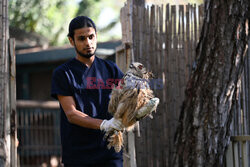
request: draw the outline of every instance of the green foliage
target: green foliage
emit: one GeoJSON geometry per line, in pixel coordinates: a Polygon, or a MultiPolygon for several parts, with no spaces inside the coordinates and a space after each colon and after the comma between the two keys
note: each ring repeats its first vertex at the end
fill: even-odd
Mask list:
{"type": "MultiPolygon", "coordinates": [[[[103,35],[110,29],[117,25],[119,21],[119,12],[122,5],[117,2],[113,0],[109,1],[101,0],[41,0],[9,0],[9,14],[10,26],[13,27],[18,28],[27,32],[35,32],[43,36],[49,40],[51,45],[59,45],[63,44],[68,43],[67,37],[67,31],[70,20],[76,16],[80,15],[84,15],[88,16],[94,20],[97,25],[98,31],[98,35],[101,40],[103,35]],[[113,19],[109,22],[103,21],[99,21],[100,14],[105,9],[103,8],[108,7],[115,11],[115,16],[112,16],[113,19]],[[121,6],[117,6],[118,3],[121,6]],[[104,23],[105,27],[102,26],[104,23]]],[[[111,39],[109,37],[105,37],[105,40],[111,39]]],[[[112,38],[112,35],[109,36],[112,38]]],[[[124,0],[120,1],[123,2],[124,0]]]]}
{"type": "Polygon", "coordinates": [[[36,32],[49,39],[52,45],[58,44],[65,43],[67,32],[67,27],[68,23],[75,14],[77,9],[76,4],[69,0],[31,0],[33,1],[27,0],[9,0],[9,14],[10,26],[24,30],[28,32],[36,32]]]}
{"type": "Polygon", "coordinates": [[[100,13],[101,9],[100,3],[98,3],[102,0],[81,0],[79,4],[79,6],[78,10],[76,14],[77,16],[82,15],[87,16],[93,19],[94,20],[96,20],[98,17],[100,13]]]}

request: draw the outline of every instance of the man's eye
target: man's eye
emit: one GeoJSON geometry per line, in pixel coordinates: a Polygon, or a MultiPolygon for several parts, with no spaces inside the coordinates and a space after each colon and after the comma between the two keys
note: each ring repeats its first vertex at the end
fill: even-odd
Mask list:
{"type": "Polygon", "coordinates": [[[94,35],[91,35],[90,34],[89,39],[93,39],[94,35]]]}
{"type": "Polygon", "coordinates": [[[79,37],[80,42],[81,41],[84,41],[85,38],[83,37],[79,37]]]}

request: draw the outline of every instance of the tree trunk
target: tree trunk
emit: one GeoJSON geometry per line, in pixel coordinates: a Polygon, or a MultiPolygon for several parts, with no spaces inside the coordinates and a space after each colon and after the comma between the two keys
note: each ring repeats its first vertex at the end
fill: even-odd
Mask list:
{"type": "Polygon", "coordinates": [[[190,166],[188,167],[204,166],[208,167],[213,166],[223,166],[223,161],[227,145],[229,144],[230,138],[230,125],[233,117],[232,106],[237,93],[237,85],[240,79],[247,50],[249,12],[250,0],[205,0],[205,4],[204,8],[205,12],[203,26],[196,52],[196,59],[191,77],[187,85],[185,99],[182,107],[177,130],[175,136],[175,141],[174,166],[190,166]]]}

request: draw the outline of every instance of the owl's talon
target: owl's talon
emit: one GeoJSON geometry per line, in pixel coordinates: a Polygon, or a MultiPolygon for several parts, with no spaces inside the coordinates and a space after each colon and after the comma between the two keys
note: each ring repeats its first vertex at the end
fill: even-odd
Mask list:
{"type": "Polygon", "coordinates": [[[151,119],[153,119],[153,115],[151,113],[147,116],[151,119]]]}
{"type": "Polygon", "coordinates": [[[138,120],[141,119],[150,114],[155,110],[156,110],[157,107],[159,103],[159,98],[155,98],[157,97],[150,99],[148,103],[144,105],[141,109],[138,110],[136,117],[138,120]]]}

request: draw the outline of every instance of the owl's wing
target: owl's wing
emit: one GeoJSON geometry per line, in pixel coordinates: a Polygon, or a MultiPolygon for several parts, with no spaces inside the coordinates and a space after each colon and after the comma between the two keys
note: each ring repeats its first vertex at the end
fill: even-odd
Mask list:
{"type": "Polygon", "coordinates": [[[110,102],[109,100],[108,112],[112,114],[113,116],[117,110],[118,105],[120,100],[121,90],[122,89],[117,89],[115,86],[112,90],[111,97],[110,102]]]}
{"type": "MultiPolygon", "coordinates": [[[[147,81],[147,80],[140,78],[132,74],[128,73],[126,73],[121,81],[119,82],[118,87],[114,87],[111,94],[111,97],[108,108],[108,110],[113,116],[117,111],[119,106],[119,111],[121,111],[121,102],[127,106],[128,106],[130,102],[132,105],[132,102],[131,101],[127,101],[128,99],[134,99],[133,101],[136,99],[139,93],[140,89],[145,89],[149,88],[149,84],[147,81]],[[132,96],[136,96],[134,97],[132,98],[132,96]],[[138,93],[137,91],[138,89],[138,93]]],[[[123,112],[119,112],[119,115],[123,115],[123,112]]]]}
{"type": "Polygon", "coordinates": [[[120,99],[117,109],[116,113],[115,113],[114,117],[118,119],[121,119],[124,126],[126,127],[130,126],[135,123],[135,120],[133,120],[133,115],[136,113],[134,113],[137,106],[138,90],[136,89],[132,89],[127,87],[124,89],[122,89],[122,93],[120,99]]]}

